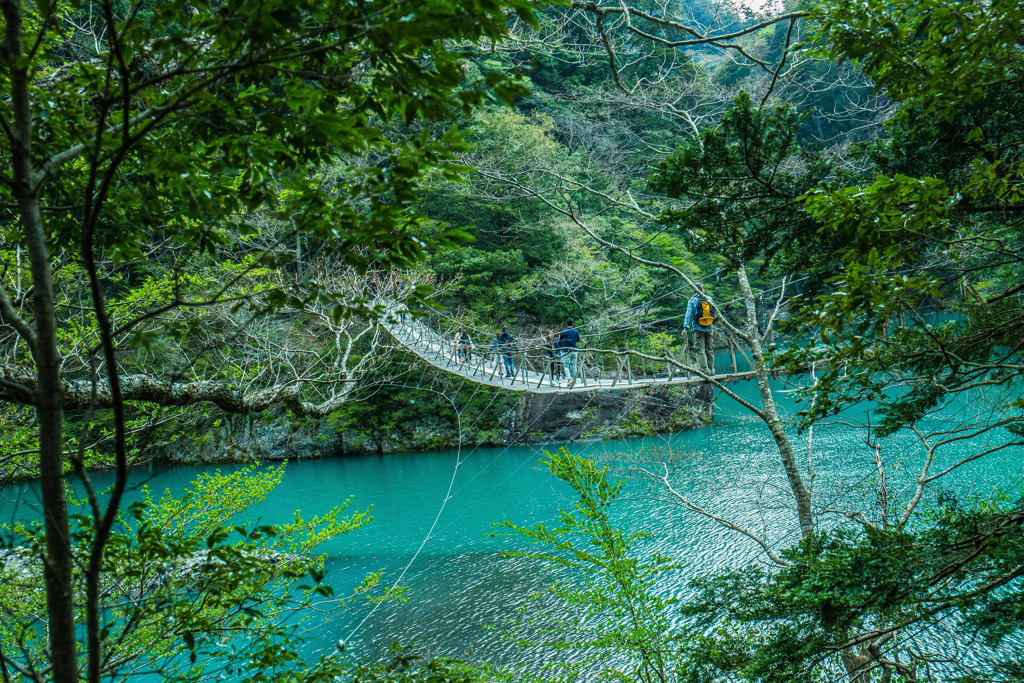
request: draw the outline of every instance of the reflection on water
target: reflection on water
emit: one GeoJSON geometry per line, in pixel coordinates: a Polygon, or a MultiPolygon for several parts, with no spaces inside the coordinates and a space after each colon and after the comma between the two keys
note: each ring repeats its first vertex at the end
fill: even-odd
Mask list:
{"type": "MultiPolygon", "coordinates": [[[[378,656],[394,641],[411,644],[428,653],[489,661],[514,667],[531,657],[500,637],[501,626],[554,578],[551,572],[523,559],[502,559],[502,550],[521,549],[524,542],[491,526],[506,519],[525,526],[555,520],[559,508],[573,504],[569,488],[553,479],[539,462],[543,448],[534,446],[346,458],[290,463],[280,486],[245,518],[269,523],[291,521],[295,509],[310,517],[351,498],[350,509],[373,508],[373,523],[326,544],[328,580],[340,594],[347,594],[369,571],[382,570],[385,586],[395,581],[414,556],[436,517],[437,526],[402,580],[408,601],[383,603],[365,622],[348,646],[359,656],[378,656]],[[452,494],[438,517],[454,473],[452,494]]],[[[574,451],[616,465],[642,467],[667,476],[677,491],[694,503],[755,530],[771,528],[773,541],[783,545],[797,540],[797,529],[774,444],[763,426],[731,400],[717,402],[718,421],[711,427],[674,435],[570,445],[574,451]]],[[[659,486],[632,480],[617,510],[624,528],[655,533],[645,547],[680,559],[684,569],[660,582],[665,592],[684,597],[689,577],[762,559],[755,543],[683,508],[659,486]]],[[[863,433],[842,424],[815,428],[812,452],[817,501],[838,508],[873,504],[873,495],[863,486],[875,476],[872,452],[862,444],[863,433]]],[[[987,491],[997,486],[1016,486],[1022,472],[1019,448],[964,467],[950,485],[961,491],[987,491]]],[[[906,437],[893,438],[886,446],[892,495],[905,500],[922,456],[921,449],[906,437]]],[[[313,652],[330,652],[367,616],[369,605],[337,612],[317,627],[313,652]]],[[[202,467],[132,472],[133,484],[182,491],[202,467]]],[[[39,514],[34,487],[7,487],[0,505],[5,521],[39,514]]],[[[796,443],[806,459],[806,443],[801,435],[796,443]]],[[[782,397],[783,409],[792,413],[795,408],[782,397]]],[[[741,389],[749,395],[755,391],[750,383],[741,389]]]]}
{"type": "MultiPolygon", "coordinates": [[[[407,574],[406,602],[385,602],[361,629],[356,646],[360,652],[383,652],[393,641],[407,644],[428,655],[446,655],[474,661],[511,662],[522,656],[501,632],[505,623],[556,578],[550,569],[520,558],[503,558],[496,552],[421,555],[418,562],[420,570],[407,574]]],[[[338,621],[337,639],[347,637],[351,624],[338,621]]],[[[367,607],[353,611],[351,618],[360,620],[367,607]]]]}

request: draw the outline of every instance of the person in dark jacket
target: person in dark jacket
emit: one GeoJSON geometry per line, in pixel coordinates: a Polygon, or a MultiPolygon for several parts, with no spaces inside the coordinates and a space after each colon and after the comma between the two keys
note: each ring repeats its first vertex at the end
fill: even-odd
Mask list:
{"type": "Polygon", "coordinates": [[[500,356],[503,370],[502,377],[514,377],[515,371],[513,357],[513,351],[514,337],[508,332],[507,328],[502,328],[501,332],[497,334],[495,339],[492,343],[490,350],[498,352],[500,356]]]}
{"type": "Polygon", "coordinates": [[[558,344],[562,351],[562,359],[564,366],[566,377],[571,383],[575,381],[577,375],[578,345],[581,340],[580,333],[574,328],[574,319],[570,318],[566,321],[566,327],[558,335],[558,344]]]}
{"type": "Polygon", "coordinates": [[[543,336],[543,346],[546,360],[549,364],[550,377],[552,381],[561,377],[563,373],[561,363],[559,348],[555,336],[554,330],[546,330],[543,336]]]}
{"type": "Polygon", "coordinates": [[[471,340],[464,328],[460,328],[457,334],[455,342],[457,353],[457,359],[459,363],[468,362],[471,360],[471,352],[473,345],[471,340]]]}

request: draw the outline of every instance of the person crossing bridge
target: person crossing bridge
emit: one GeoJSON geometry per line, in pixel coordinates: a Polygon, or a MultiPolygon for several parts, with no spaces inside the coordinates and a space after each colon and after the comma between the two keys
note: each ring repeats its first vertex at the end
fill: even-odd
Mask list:
{"type": "Polygon", "coordinates": [[[705,294],[702,282],[695,282],[695,294],[689,299],[684,320],[684,329],[682,336],[687,337],[690,330],[694,330],[694,348],[698,369],[708,375],[715,375],[714,360],[713,334],[714,330],[713,301],[705,294]]]}

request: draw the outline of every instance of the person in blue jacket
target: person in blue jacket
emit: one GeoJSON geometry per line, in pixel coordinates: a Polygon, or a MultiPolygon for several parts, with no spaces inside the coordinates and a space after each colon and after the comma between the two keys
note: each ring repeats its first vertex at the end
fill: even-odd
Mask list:
{"type": "Polygon", "coordinates": [[[497,351],[500,357],[502,368],[502,372],[501,376],[511,378],[515,376],[515,370],[513,358],[514,338],[512,334],[508,332],[507,328],[502,328],[501,332],[497,334],[490,348],[491,351],[497,351]]]}
{"type": "Polygon", "coordinates": [[[558,345],[562,350],[563,361],[566,377],[570,382],[574,382],[577,374],[577,369],[578,345],[581,339],[579,332],[574,328],[574,319],[570,318],[566,320],[566,327],[557,335],[558,345]]]}
{"type": "Polygon", "coordinates": [[[684,320],[684,329],[682,336],[686,337],[691,327],[694,331],[694,347],[698,369],[708,375],[714,375],[713,322],[713,302],[704,292],[704,288],[701,282],[695,283],[696,291],[688,303],[684,320]]]}

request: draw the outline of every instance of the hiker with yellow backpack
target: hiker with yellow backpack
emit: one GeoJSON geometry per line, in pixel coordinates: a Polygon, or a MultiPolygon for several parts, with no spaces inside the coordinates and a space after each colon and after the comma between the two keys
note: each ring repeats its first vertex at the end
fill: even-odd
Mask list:
{"type": "Polygon", "coordinates": [[[698,369],[708,375],[714,375],[713,327],[714,321],[711,299],[705,294],[702,282],[695,282],[696,292],[689,300],[684,320],[684,331],[681,336],[687,337],[689,329],[694,329],[694,348],[698,369]]]}

